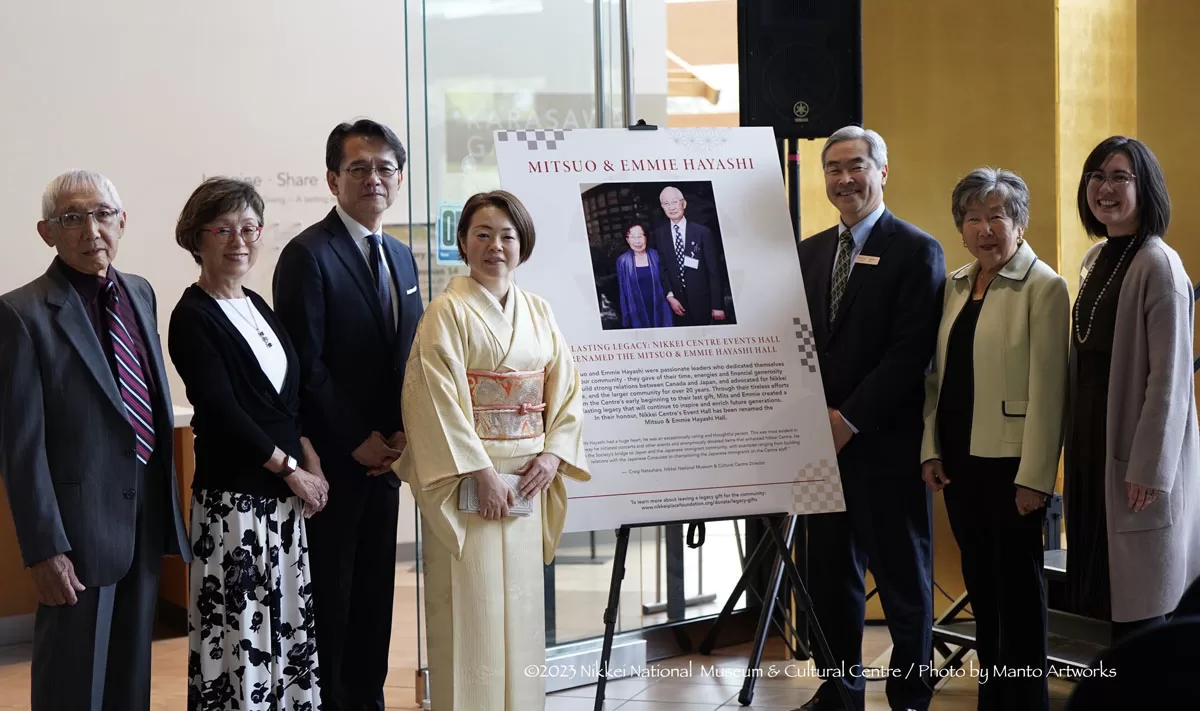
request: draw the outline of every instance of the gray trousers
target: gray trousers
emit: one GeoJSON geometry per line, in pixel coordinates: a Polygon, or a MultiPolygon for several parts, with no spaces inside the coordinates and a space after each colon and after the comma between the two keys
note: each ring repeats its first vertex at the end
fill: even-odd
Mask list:
{"type": "Polygon", "coordinates": [[[152,459],[149,467],[139,467],[137,535],[131,568],[117,584],[78,592],[76,605],[49,606],[39,605],[35,618],[32,666],[31,711],[148,711],[150,706],[151,650],[156,603],[165,541],[169,487],[164,469],[152,459]]]}

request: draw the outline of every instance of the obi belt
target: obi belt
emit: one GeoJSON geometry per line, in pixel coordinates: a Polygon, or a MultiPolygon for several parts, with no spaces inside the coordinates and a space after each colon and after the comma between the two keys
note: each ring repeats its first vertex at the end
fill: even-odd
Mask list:
{"type": "Polygon", "coordinates": [[[483,440],[513,440],[535,438],[544,434],[544,413],[546,406],[543,400],[544,370],[500,373],[476,370],[467,370],[467,378],[472,404],[476,434],[483,440]]]}

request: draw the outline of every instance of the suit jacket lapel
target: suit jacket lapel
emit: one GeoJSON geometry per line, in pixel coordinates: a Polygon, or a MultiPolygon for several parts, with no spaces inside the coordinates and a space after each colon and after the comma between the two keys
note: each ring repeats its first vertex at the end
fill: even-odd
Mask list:
{"type": "Polygon", "coordinates": [[[327,216],[324,227],[332,238],[331,242],[334,251],[354,277],[356,282],[374,317],[382,335],[384,327],[383,318],[371,274],[366,261],[335,209],[327,216]]]}
{"type": "MultiPolygon", "coordinates": [[[[831,337],[837,333],[841,325],[845,323],[847,313],[864,281],[871,279],[871,272],[878,269],[878,265],[855,264],[852,270],[839,307],[838,316],[831,329],[831,337]]],[[[881,257],[893,241],[888,239],[894,230],[894,224],[889,211],[885,210],[877,221],[859,255],[881,257]]]]}
{"type": "Polygon", "coordinates": [[[142,340],[148,351],[148,358],[150,362],[145,364],[149,371],[148,376],[154,381],[158,399],[154,404],[156,412],[156,434],[160,443],[171,440],[163,437],[173,437],[174,421],[173,414],[168,406],[167,384],[157,329],[154,327],[155,317],[152,304],[145,300],[144,295],[127,280],[115,268],[110,267],[112,278],[120,282],[129,298],[130,305],[141,333],[142,340]]]}
{"type": "Polygon", "coordinates": [[[117,385],[106,356],[80,298],[66,279],[52,266],[46,273],[49,285],[46,302],[57,310],[57,323],[114,407],[125,417],[125,410],[117,385]]]}
{"type": "Polygon", "coordinates": [[[817,246],[815,262],[819,267],[813,277],[813,282],[807,292],[813,295],[813,301],[808,304],[812,323],[818,335],[829,332],[829,299],[833,261],[836,255],[837,230],[835,228],[808,238],[814,240],[817,246]]]}

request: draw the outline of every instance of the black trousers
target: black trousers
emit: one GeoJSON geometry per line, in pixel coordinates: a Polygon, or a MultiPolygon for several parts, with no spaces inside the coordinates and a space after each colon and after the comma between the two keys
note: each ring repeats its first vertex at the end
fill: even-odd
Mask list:
{"type": "Polygon", "coordinates": [[[1014,483],[1020,462],[1019,458],[982,458],[969,456],[970,415],[938,417],[945,475],[951,480],[943,491],[950,525],[961,552],[961,568],[976,626],[976,648],[980,670],[978,690],[980,711],[1049,711],[1047,669],[1047,607],[1044,580],[1043,508],[1023,516],[1016,511],[1014,483]]]}
{"type": "Polygon", "coordinates": [[[858,711],[865,707],[866,678],[861,671],[865,612],[865,573],[869,566],[874,577],[893,644],[890,666],[894,671],[886,681],[887,698],[892,707],[925,710],[932,696],[932,617],[931,496],[914,466],[910,476],[879,476],[867,478],[865,469],[854,465],[859,452],[848,447],[839,458],[847,512],[809,516],[809,586],[816,617],[830,645],[834,660],[816,659],[823,683],[816,695],[819,709],[838,709],[843,707],[836,684],[846,685],[858,711]]]}
{"type": "Polygon", "coordinates": [[[152,640],[162,558],[165,547],[166,528],[169,487],[166,470],[152,459],[149,466],[138,466],[139,485],[136,541],[130,569],[116,584],[102,587],[90,586],[78,593],[75,605],[37,606],[31,672],[31,711],[148,711],[150,707],[152,640]]]}
{"type": "Polygon", "coordinates": [[[399,491],[388,483],[384,476],[369,477],[364,473],[357,477],[329,476],[329,502],[324,510],[307,521],[310,563],[312,570],[313,598],[323,711],[385,711],[384,684],[387,677],[395,581],[399,491]]]}

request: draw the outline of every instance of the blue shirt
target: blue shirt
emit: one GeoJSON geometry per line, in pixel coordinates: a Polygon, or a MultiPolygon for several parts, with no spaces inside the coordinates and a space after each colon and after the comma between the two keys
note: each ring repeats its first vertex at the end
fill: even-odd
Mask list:
{"type": "MultiPolygon", "coordinates": [[[[849,273],[853,272],[855,258],[860,254],[872,230],[885,209],[883,200],[880,205],[870,214],[850,228],[853,241],[849,273]]],[[[843,221],[839,218],[838,230],[840,247],[840,235],[847,229],[843,221]]],[[[836,261],[837,250],[835,249],[834,265],[831,269],[831,278],[836,268],[836,261]]]]}
{"type": "MultiPolygon", "coordinates": [[[[850,228],[853,244],[850,261],[848,277],[854,267],[854,261],[860,254],[871,232],[885,209],[885,205],[882,200],[873,212],[850,228]]],[[[843,221],[839,218],[838,231],[840,249],[840,235],[847,229],[843,221]]],[[[843,416],[842,418],[853,432],[857,435],[858,429],[843,416]]],[[[837,250],[835,249],[834,265],[831,271],[831,284],[837,261],[837,250]]]]}

